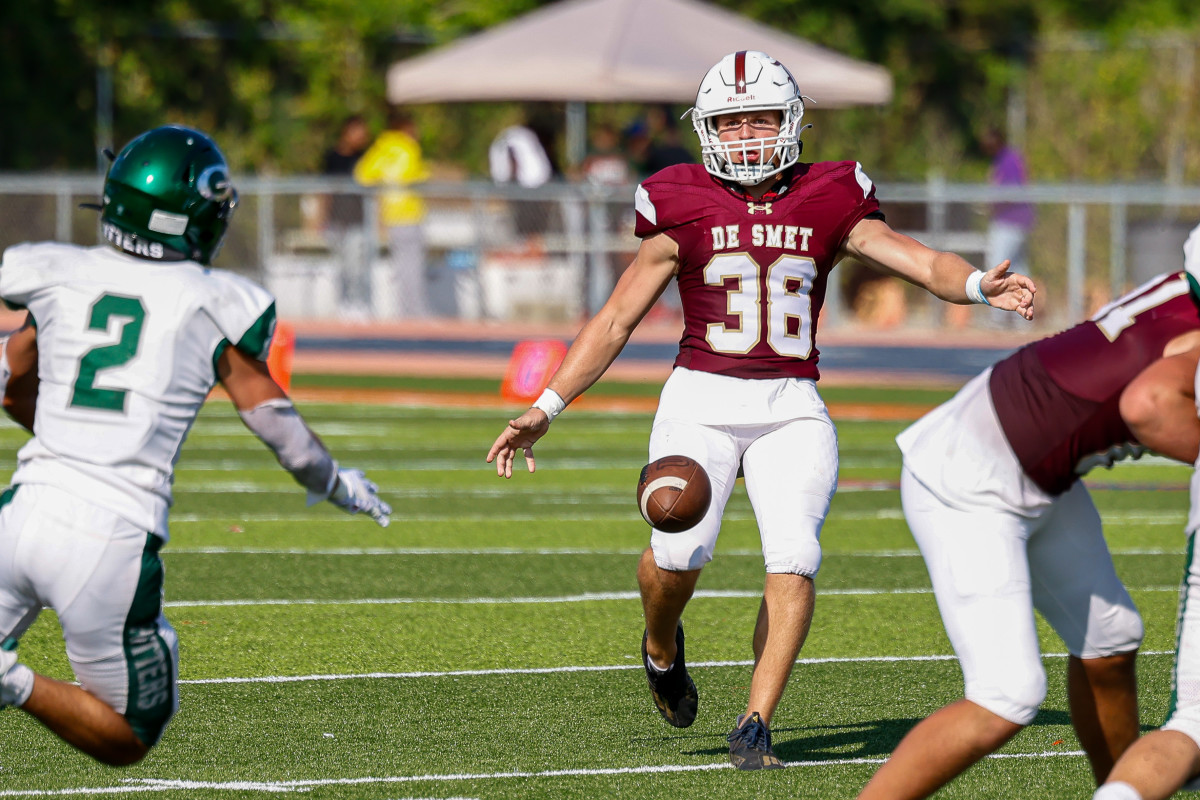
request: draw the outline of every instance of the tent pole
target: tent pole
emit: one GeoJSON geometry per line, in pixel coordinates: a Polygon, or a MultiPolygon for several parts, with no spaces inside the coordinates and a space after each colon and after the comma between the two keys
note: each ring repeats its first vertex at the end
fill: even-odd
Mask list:
{"type": "Polygon", "coordinates": [[[566,117],[565,122],[567,151],[566,153],[568,165],[573,168],[579,166],[583,161],[586,155],[587,145],[587,116],[586,103],[579,101],[567,101],[566,106],[566,117]]]}

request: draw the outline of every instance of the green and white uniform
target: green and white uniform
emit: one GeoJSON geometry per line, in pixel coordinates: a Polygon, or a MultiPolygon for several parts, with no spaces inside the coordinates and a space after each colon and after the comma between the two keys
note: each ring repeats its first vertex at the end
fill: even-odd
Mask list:
{"type": "MultiPolygon", "coordinates": [[[[1200,550],[1197,546],[1197,538],[1200,533],[1200,461],[1196,462],[1190,485],[1190,511],[1186,529],[1187,535],[1187,555],[1178,608],[1176,653],[1167,719],[1162,729],[1178,731],[1188,736],[1200,747],[1200,550]]],[[[1189,791],[1200,790],[1200,779],[1194,779],[1182,788],[1189,791]]],[[[1200,391],[1200,370],[1195,379],[1196,388],[1200,391]]],[[[1200,394],[1197,394],[1198,413],[1200,413],[1200,394]]]]}
{"type": "Polygon", "coordinates": [[[111,248],[41,243],[10,247],[0,262],[0,300],[30,312],[37,328],[39,389],[33,439],[19,452],[18,466],[0,512],[0,638],[15,642],[44,605],[55,609],[63,626],[68,655],[81,684],[128,718],[145,744],[155,743],[177,705],[177,650],[175,633],[162,615],[162,567],[157,551],[166,540],[174,462],[198,412],[216,381],[216,359],[230,344],[257,358],[265,358],[274,327],[274,306],[271,294],[247,279],[188,261],[164,263],[136,258],[111,248]]]}

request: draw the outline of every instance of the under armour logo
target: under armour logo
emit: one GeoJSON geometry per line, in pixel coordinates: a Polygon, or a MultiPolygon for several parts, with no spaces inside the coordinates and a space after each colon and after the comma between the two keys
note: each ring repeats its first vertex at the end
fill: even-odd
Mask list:
{"type": "Polygon", "coordinates": [[[770,202],[763,204],[756,204],[753,202],[748,202],[748,213],[752,215],[761,210],[764,214],[769,215],[773,213],[771,208],[772,204],[770,202]]]}

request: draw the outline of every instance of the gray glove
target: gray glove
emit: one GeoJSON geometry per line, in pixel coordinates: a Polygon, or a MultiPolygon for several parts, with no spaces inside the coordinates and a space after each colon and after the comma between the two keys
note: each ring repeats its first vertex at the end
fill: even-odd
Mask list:
{"type": "Polygon", "coordinates": [[[390,524],[391,507],[377,495],[378,486],[366,478],[363,470],[339,468],[335,485],[328,499],[332,503],[350,514],[365,513],[383,528],[390,524]]]}

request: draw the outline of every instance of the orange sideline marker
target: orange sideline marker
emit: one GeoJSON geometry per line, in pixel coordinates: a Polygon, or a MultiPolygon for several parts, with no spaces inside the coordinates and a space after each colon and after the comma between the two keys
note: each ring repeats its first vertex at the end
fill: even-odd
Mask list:
{"type": "Polygon", "coordinates": [[[285,322],[277,322],[274,336],[268,352],[267,364],[270,374],[285,392],[290,392],[292,369],[295,346],[295,335],[293,327],[285,322]]]}
{"type": "Polygon", "coordinates": [[[550,378],[561,362],[567,351],[567,345],[557,340],[522,340],[515,346],[501,386],[501,396],[508,401],[523,402],[536,400],[546,386],[550,378]]]}

